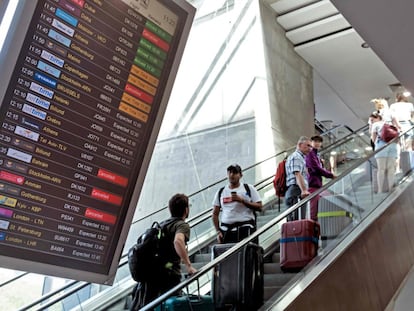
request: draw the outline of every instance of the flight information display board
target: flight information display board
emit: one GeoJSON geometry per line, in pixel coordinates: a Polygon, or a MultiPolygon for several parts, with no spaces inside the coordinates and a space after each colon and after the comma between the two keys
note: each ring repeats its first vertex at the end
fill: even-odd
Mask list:
{"type": "Polygon", "coordinates": [[[184,1],[158,0],[44,0],[37,3],[0,109],[0,261],[3,267],[23,270],[100,283],[111,284],[133,215],[143,181],[178,65],[194,14],[194,9],[184,1]]]}

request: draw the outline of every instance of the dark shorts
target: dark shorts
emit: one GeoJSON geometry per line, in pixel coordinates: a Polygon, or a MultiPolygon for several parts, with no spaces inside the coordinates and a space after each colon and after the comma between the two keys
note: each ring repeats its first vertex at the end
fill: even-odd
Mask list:
{"type": "MultiPolygon", "coordinates": [[[[285,203],[287,208],[291,207],[300,201],[301,191],[298,185],[294,184],[296,185],[290,185],[285,195],[285,203]]],[[[299,220],[299,212],[300,211],[296,210],[287,216],[287,221],[299,220]]],[[[304,219],[306,216],[306,208],[305,206],[300,209],[301,213],[301,219],[304,219]]]]}
{"type": "Polygon", "coordinates": [[[250,235],[254,232],[256,231],[256,225],[254,220],[243,222],[242,222],[231,224],[220,223],[220,227],[224,227],[227,229],[225,230],[220,229],[223,235],[223,243],[236,243],[242,240],[250,235]]]}

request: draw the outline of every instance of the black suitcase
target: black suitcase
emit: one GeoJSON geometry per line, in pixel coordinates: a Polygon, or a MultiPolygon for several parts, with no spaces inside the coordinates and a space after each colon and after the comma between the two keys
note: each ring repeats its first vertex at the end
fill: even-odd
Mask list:
{"type": "MultiPolygon", "coordinates": [[[[229,257],[215,268],[212,282],[213,298],[215,306],[218,310],[231,306],[233,310],[245,310],[247,311],[258,310],[263,303],[264,284],[263,271],[263,248],[253,243],[249,243],[235,254],[229,257]]],[[[212,246],[212,259],[216,258],[236,244],[220,244],[212,246]]]]}

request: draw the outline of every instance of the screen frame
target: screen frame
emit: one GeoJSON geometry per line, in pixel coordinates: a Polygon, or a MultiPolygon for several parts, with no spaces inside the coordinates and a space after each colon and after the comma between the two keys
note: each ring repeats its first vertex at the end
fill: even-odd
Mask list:
{"type": "MultiPolygon", "coordinates": [[[[113,284],[125,243],[133,218],[153,151],[172,89],[192,24],[195,14],[196,9],[187,2],[183,0],[170,0],[166,1],[160,0],[159,3],[167,3],[173,7],[182,10],[179,12],[183,25],[181,28],[181,33],[177,35],[177,47],[161,98],[158,110],[154,117],[153,124],[145,150],[143,158],[137,176],[129,202],[128,207],[118,239],[113,258],[109,266],[108,274],[97,273],[61,266],[59,264],[53,265],[35,261],[18,258],[12,256],[4,256],[0,255],[1,266],[5,268],[30,272],[94,283],[109,285],[113,284]]],[[[19,54],[13,51],[19,51],[23,45],[26,33],[38,2],[39,1],[25,0],[19,2],[15,17],[12,23],[4,45],[0,55],[0,69],[2,73],[3,81],[7,81],[7,83],[3,83],[0,89],[1,106],[8,85],[13,73],[19,54]]]]}

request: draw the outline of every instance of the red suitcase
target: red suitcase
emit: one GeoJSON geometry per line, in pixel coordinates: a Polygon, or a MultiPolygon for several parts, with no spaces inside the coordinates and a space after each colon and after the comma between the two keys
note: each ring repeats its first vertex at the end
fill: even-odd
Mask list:
{"type": "Polygon", "coordinates": [[[309,219],[300,220],[287,222],[282,225],[280,244],[280,266],[282,270],[299,270],[308,264],[317,254],[318,245],[320,233],[320,227],[319,223],[309,219]]]}

